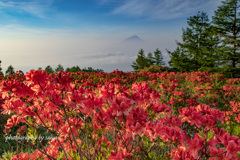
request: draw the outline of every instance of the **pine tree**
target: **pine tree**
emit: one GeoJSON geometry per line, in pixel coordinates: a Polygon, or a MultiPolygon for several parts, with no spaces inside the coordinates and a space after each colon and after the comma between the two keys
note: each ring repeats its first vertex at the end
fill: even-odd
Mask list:
{"type": "Polygon", "coordinates": [[[45,70],[48,74],[53,73],[54,73],[54,71],[50,65],[48,65],[45,69],[45,70]]]}
{"type": "Polygon", "coordinates": [[[87,72],[91,73],[89,72],[105,72],[101,69],[94,69],[91,67],[87,67],[89,68],[84,67],[81,71],[87,72]]]}
{"type": "Polygon", "coordinates": [[[144,68],[145,67],[149,67],[150,65],[151,64],[149,59],[147,59],[144,53],[144,51],[142,48],[138,53],[138,55],[136,61],[134,61],[132,65],[131,65],[134,70],[137,71],[138,71],[144,68]]]}
{"type": "Polygon", "coordinates": [[[169,63],[168,61],[170,68],[171,66],[171,70],[173,70],[183,72],[188,72],[192,70],[193,66],[194,65],[189,57],[188,51],[187,53],[185,50],[178,46],[174,52],[172,52],[168,51],[169,54],[171,59],[170,59],[169,63]]]}
{"type": "Polygon", "coordinates": [[[14,69],[12,65],[10,65],[7,69],[5,73],[7,77],[8,76],[11,75],[15,73],[14,69]]]}
{"type": "Polygon", "coordinates": [[[74,66],[70,68],[65,69],[67,70],[66,71],[72,72],[76,72],[81,71],[80,67],[78,66],[74,66]]]}
{"type": "Polygon", "coordinates": [[[1,59],[0,61],[0,74],[4,74],[2,72],[1,63],[1,59]]]}
{"type": "Polygon", "coordinates": [[[165,65],[165,62],[163,60],[162,52],[157,48],[155,52],[154,53],[154,63],[157,65],[165,65]]]}
{"type": "Polygon", "coordinates": [[[184,72],[185,71],[196,71],[201,70],[204,68],[211,68],[216,67],[218,66],[217,62],[218,54],[217,49],[218,41],[218,37],[213,34],[212,32],[212,28],[209,21],[207,13],[203,12],[198,12],[198,14],[187,19],[188,20],[187,22],[189,26],[185,29],[183,29],[182,39],[183,43],[177,42],[178,48],[173,52],[168,51],[169,56],[170,54],[171,59],[169,63],[170,66],[172,66],[180,71],[184,72]]]}
{"type": "Polygon", "coordinates": [[[150,52],[148,53],[146,58],[147,58],[149,62],[148,61],[149,65],[148,63],[149,66],[155,63],[156,62],[154,56],[153,58],[153,54],[150,52]]]}
{"type": "Polygon", "coordinates": [[[217,33],[221,38],[221,46],[220,46],[222,51],[221,54],[221,62],[225,64],[224,69],[229,72],[234,77],[236,77],[237,72],[240,72],[240,71],[237,67],[237,66],[240,62],[240,0],[224,0],[226,1],[222,1],[222,5],[218,7],[217,11],[215,11],[215,15],[213,17],[213,23],[217,33]]]}
{"type": "Polygon", "coordinates": [[[55,67],[55,72],[57,73],[61,71],[64,71],[64,69],[62,65],[60,64],[59,63],[56,69],[55,67]]]}

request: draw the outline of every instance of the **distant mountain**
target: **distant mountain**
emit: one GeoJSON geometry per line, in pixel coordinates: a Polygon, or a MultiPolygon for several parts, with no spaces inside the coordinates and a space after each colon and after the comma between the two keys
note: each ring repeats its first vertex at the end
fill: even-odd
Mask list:
{"type": "Polygon", "coordinates": [[[126,42],[142,42],[143,41],[140,37],[136,35],[132,35],[132,36],[127,38],[125,41],[126,42]]]}

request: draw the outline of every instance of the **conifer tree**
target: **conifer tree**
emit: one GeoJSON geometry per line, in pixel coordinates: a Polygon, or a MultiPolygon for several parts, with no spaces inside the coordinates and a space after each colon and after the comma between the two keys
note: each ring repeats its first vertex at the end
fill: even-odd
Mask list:
{"type": "Polygon", "coordinates": [[[162,53],[157,47],[156,51],[154,51],[154,60],[156,61],[154,61],[156,65],[165,65],[165,61],[164,63],[162,53]]]}
{"type": "Polygon", "coordinates": [[[76,72],[81,71],[80,67],[78,66],[74,66],[70,68],[65,69],[67,70],[66,71],[72,72],[76,72]]]}
{"type": "Polygon", "coordinates": [[[64,69],[62,65],[60,64],[59,63],[56,69],[55,67],[55,72],[57,73],[61,71],[64,71],[64,69]]]}
{"type": "Polygon", "coordinates": [[[170,58],[169,65],[183,72],[186,71],[196,71],[204,69],[209,69],[214,67],[218,67],[217,58],[218,60],[219,54],[218,56],[217,46],[219,42],[219,41],[218,37],[213,34],[211,25],[210,24],[207,13],[203,12],[198,12],[198,14],[187,19],[188,20],[187,22],[189,26],[185,29],[183,29],[182,38],[183,43],[177,42],[177,49],[173,52],[167,51],[170,56],[170,58]]]}
{"type": "Polygon", "coordinates": [[[191,59],[190,59],[188,54],[185,50],[178,46],[175,51],[172,52],[168,51],[169,54],[171,59],[170,59],[169,63],[168,61],[170,68],[171,66],[171,70],[174,70],[182,72],[188,72],[192,70],[193,66],[192,66],[193,64],[191,63],[191,59]]]}
{"type": "Polygon", "coordinates": [[[237,67],[240,62],[240,0],[224,0],[226,1],[222,1],[222,5],[218,7],[219,8],[215,11],[215,15],[213,17],[213,22],[217,35],[221,37],[221,43],[220,47],[222,51],[221,54],[221,61],[224,65],[224,71],[228,71],[234,77],[238,76],[236,74],[240,72],[240,71],[237,67]]]}
{"type": "Polygon", "coordinates": [[[165,62],[163,60],[162,54],[160,50],[157,48],[155,52],[154,50],[154,54],[150,52],[147,55],[147,57],[144,53],[144,51],[142,48],[138,53],[138,55],[136,61],[134,61],[132,65],[131,65],[135,71],[139,71],[147,67],[149,67],[153,65],[162,66],[160,65],[165,65],[165,62]]]}
{"type": "Polygon", "coordinates": [[[49,65],[45,68],[45,70],[48,74],[53,73],[54,73],[54,72],[53,68],[49,65]]]}
{"type": "Polygon", "coordinates": [[[1,59],[0,61],[0,73],[3,74],[2,72],[1,63],[1,59]]]}
{"type": "Polygon", "coordinates": [[[134,61],[132,65],[131,65],[135,71],[138,71],[144,68],[145,67],[149,67],[150,65],[150,60],[146,58],[145,53],[144,55],[144,51],[142,48],[138,53],[138,55],[136,61],[134,61]]]}
{"type": "Polygon", "coordinates": [[[146,58],[148,59],[148,63],[150,64],[148,64],[149,66],[155,63],[156,62],[154,57],[152,53],[150,52],[148,53],[146,58]]]}
{"type": "Polygon", "coordinates": [[[5,73],[7,77],[8,76],[11,75],[15,73],[14,68],[11,64],[7,69],[5,73]]]}

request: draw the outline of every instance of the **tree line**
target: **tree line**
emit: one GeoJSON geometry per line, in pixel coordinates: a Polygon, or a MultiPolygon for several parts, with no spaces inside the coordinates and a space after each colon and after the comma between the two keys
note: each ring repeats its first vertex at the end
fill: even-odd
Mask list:
{"type": "MultiPolygon", "coordinates": [[[[69,68],[69,67],[64,70],[64,68],[61,64],[57,64],[59,65],[54,69],[49,65],[47,67],[46,66],[44,70],[49,74],[53,73],[57,73],[61,71],[77,72],[81,71],[88,72],[104,72],[104,70],[100,69],[94,69],[91,67],[80,69],[80,67],[78,66],[74,66],[69,68]]],[[[15,73],[15,70],[13,66],[11,64],[7,69],[5,73],[5,76],[7,76],[11,75],[15,73]]],[[[1,66],[1,60],[0,63],[0,73],[3,74],[1,66]]],[[[40,70],[43,68],[39,67],[38,70],[40,70]]]]}
{"type": "MultiPolygon", "coordinates": [[[[214,13],[211,22],[206,12],[199,12],[195,15],[187,19],[188,28],[182,29],[182,42],[176,41],[177,47],[174,51],[167,50],[167,52],[170,57],[169,66],[169,70],[174,71],[182,72],[201,71],[207,71],[215,73],[220,73],[225,75],[229,77],[240,77],[240,0],[227,0],[220,2],[222,3],[214,13]]],[[[143,54],[143,50],[140,50],[137,59],[133,62],[132,66],[135,71],[138,71],[146,67],[153,65],[160,65],[151,60],[155,58],[154,56],[152,59],[152,55],[150,52],[147,56],[143,54]]],[[[162,56],[160,50],[158,55],[162,56]]]]}
{"type": "MultiPolygon", "coordinates": [[[[100,69],[94,69],[91,67],[86,68],[86,67],[82,69],[81,70],[79,66],[74,66],[70,68],[69,67],[64,70],[64,68],[61,64],[57,64],[59,65],[55,68],[55,70],[49,65],[44,69],[48,74],[53,73],[57,73],[61,71],[76,72],[82,71],[87,72],[104,72],[104,70],[100,69]]],[[[42,68],[37,69],[39,70],[42,68]]]]}

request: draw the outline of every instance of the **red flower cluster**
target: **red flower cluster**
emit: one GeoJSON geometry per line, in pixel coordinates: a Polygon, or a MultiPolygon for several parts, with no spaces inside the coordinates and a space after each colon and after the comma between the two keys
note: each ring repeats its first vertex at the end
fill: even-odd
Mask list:
{"type": "MultiPolygon", "coordinates": [[[[211,100],[211,104],[204,104],[200,103],[208,96],[213,97],[211,92],[215,92],[218,88],[210,83],[217,81],[215,76],[208,72],[179,73],[159,73],[155,74],[137,73],[125,73],[120,71],[116,71],[109,74],[101,73],[95,73],[89,74],[82,72],[75,73],[65,72],[49,75],[44,71],[31,70],[26,76],[21,75],[19,79],[12,79],[2,80],[0,89],[2,114],[13,114],[5,126],[5,134],[11,134],[11,127],[19,127],[18,134],[24,136],[32,134],[38,136],[37,129],[42,128],[57,139],[48,140],[48,145],[36,146],[36,144],[29,142],[25,143],[31,147],[35,147],[36,151],[33,153],[20,153],[12,157],[12,159],[76,159],[83,157],[90,160],[95,158],[116,160],[131,159],[148,159],[158,157],[160,153],[162,157],[176,160],[191,159],[237,159],[240,152],[240,142],[239,137],[232,135],[218,126],[220,121],[223,125],[225,120],[230,120],[232,115],[236,115],[235,118],[236,123],[240,123],[240,102],[229,101],[230,109],[224,112],[215,108],[211,108],[214,104],[217,108],[219,103],[211,100]],[[189,96],[187,85],[181,82],[188,80],[188,85],[193,88],[189,96]],[[145,81],[139,82],[135,82],[144,76],[145,81]]],[[[237,91],[238,87],[234,86],[222,86],[223,92],[227,92],[233,89],[237,91]]],[[[219,79],[223,80],[220,75],[219,79]]]]}

